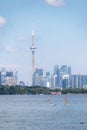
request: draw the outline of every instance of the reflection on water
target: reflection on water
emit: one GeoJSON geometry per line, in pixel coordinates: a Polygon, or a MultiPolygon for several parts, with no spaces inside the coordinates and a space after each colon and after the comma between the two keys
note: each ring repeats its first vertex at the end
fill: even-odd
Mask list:
{"type": "Polygon", "coordinates": [[[55,95],[50,95],[51,104],[49,106],[47,101],[48,95],[2,95],[0,97],[0,130],[87,130],[87,95],[59,95],[61,96],[55,95]],[[64,100],[65,96],[67,97],[69,105],[64,105],[64,100]]]}

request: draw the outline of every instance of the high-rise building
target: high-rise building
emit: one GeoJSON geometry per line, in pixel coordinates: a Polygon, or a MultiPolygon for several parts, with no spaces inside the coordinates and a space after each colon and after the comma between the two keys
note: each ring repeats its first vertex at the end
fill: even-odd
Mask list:
{"type": "Polygon", "coordinates": [[[63,75],[62,82],[62,88],[69,88],[70,86],[69,79],[69,75],[67,74],[68,75],[63,75]]]}
{"type": "Polygon", "coordinates": [[[83,88],[87,88],[87,75],[82,75],[81,78],[82,76],[81,80],[82,78],[82,86],[83,88]]]}
{"type": "Polygon", "coordinates": [[[60,70],[58,65],[55,65],[54,68],[53,78],[54,82],[53,80],[53,86],[56,87],[60,87],[60,70]]]}
{"type": "Polygon", "coordinates": [[[17,79],[14,75],[16,74],[12,71],[7,71],[5,67],[1,69],[0,76],[0,84],[2,85],[15,86],[17,85],[17,79]]]}
{"type": "Polygon", "coordinates": [[[43,86],[43,69],[41,68],[36,68],[34,73],[33,80],[33,85],[36,86],[43,86]]]}
{"type": "Polygon", "coordinates": [[[87,88],[87,75],[75,74],[76,75],[71,75],[71,87],[74,88],[87,88]]]}
{"type": "Polygon", "coordinates": [[[6,73],[6,68],[4,67],[2,67],[1,72],[1,85],[5,85],[5,81],[6,73]]]}
{"type": "Polygon", "coordinates": [[[68,74],[68,69],[67,65],[62,65],[64,66],[61,66],[60,70],[62,74],[68,74]]]}
{"type": "Polygon", "coordinates": [[[13,76],[13,72],[12,71],[8,72],[10,71],[6,71],[6,77],[12,77],[13,76]]]}
{"type": "Polygon", "coordinates": [[[53,87],[56,88],[57,86],[57,82],[58,80],[57,75],[53,75],[53,87]]]}
{"type": "Polygon", "coordinates": [[[16,81],[15,77],[11,76],[7,76],[9,77],[5,77],[5,85],[12,86],[16,86],[17,84],[17,79],[16,81]]]}
{"type": "Polygon", "coordinates": [[[68,70],[69,77],[71,77],[71,65],[70,67],[69,65],[68,70]]]}
{"type": "Polygon", "coordinates": [[[77,74],[73,74],[75,75],[71,75],[71,88],[81,88],[82,86],[82,79],[81,75],[77,74]]]}
{"type": "Polygon", "coordinates": [[[50,72],[46,72],[46,75],[44,79],[44,86],[50,88],[51,86],[51,79],[50,72]]]}

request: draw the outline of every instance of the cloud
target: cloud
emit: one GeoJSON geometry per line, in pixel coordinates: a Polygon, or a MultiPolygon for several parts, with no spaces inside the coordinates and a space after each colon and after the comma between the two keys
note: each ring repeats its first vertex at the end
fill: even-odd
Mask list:
{"type": "Polygon", "coordinates": [[[10,52],[14,52],[18,50],[17,49],[16,47],[9,46],[8,45],[5,49],[10,52]]]}
{"type": "Polygon", "coordinates": [[[4,17],[0,16],[0,27],[3,27],[6,23],[6,19],[4,17]]]}
{"type": "Polygon", "coordinates": [[[10,69],[13,70],[21,68],[21,66],[16,64],[9,64],[11,65],[4,64],[0,64],[0,69],[2,68],[6,68],[4,69],[8,70],[10,69]]]}
{"type": "Polygon", "coordinates": [[[3,52],[4,54],[5,51],[10,52],[15,52],[19,49],[17,47],[9,45],[5,45],[0,43],[0,52],[3,52]]]}
{"type": "Polygon", "coordinates": [[[20,36],[16,39],[19,41],[26,41],[28,38],[25,36],[20,36]]]}
{"type": "Polygon", "coordinates": [[[65,6],[63,5],[65,4],[64,0],[46,0],[46,2],[50,5],[57,7],[65,6]]]}

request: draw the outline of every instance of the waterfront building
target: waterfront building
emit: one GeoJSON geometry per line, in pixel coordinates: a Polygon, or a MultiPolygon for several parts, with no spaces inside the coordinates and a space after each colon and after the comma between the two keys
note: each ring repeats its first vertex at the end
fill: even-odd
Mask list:
{"type": "Polygon", "coordinates": [[[57,75],[53,75],[53,87],[56,88],[57,86],[57,75]]]}
{"type": "Polygon", "coordinates": [[[62,80],[62,88],[69,88],[70,86],[69,79],[69,75],[67,74],[68,75],[63,75],[62,80]]]}
{"type": "Polygon", "coordinates": [[[33,86],[43,86],[44,85],[43,82],[43,69],[41,68],[36,68],[34,73],[33,80],[33,84],[34,82],[33,86]]]}
{"type": "Polygon", "coordinates": [[[25,86],[25,85],[24,81],[20,81],[18,85],[21,86],[25,86]]]}
{"type": "Polygon", "coordinates": [[[16,86],[17,84],[17,79],[16,81],[15,77],[9,76],[11,77],[5,77],[5,84],[3,85],[12,86],[16,86]]]}
{"type": "Polygon", "coordinates": [[[1,70],[1,85],[5,85],[5,81],[6,73],[6,68],[4,66],[1,70]]]}
{"type": "Polygon", "coordinates": [[[70,67],[69,65],[68,70],[69,77],[71,77],[71,65],[70,67]]]}
{"type": "Polygon", "coordinates": [[[54,67],[53,80],[53,86],[55,87],[59,87],[60,85],[60,70],[58,65],[55,65],[54,67]]]}
{"type": "Polygon", "coordinates": [[[15,86],[17,85],[17,77],[13,76],[15,75],[15,72],[11,71],[7,71],[5,67],[4,66],[1,70],[0,75],[0,84],[2,85],[15,86]]]}
{"type": "Polygon", "coordinates": [[[50,88],[51,88],[51,79],[50,72],[46,72],[46,73],[43,83],[44,81],[44,86],[50,88]]]}
{"type": "Polygon", "coordinates": [[[82,86],[82,78],[80,74],[73,74],[75,75],[71,75],[71,88],[81,88],[82,86]]]}
{"type": "Polygon", "coordinates": [[[81,78],[81,85],[83,88],[87,88],[87,75],[82,75],[81,78]]]}
{"type": "Polygon", "coordinates": [[[62,75],[67,74],[68,74],[68,69],[67,65],[63,65],[62,67],[61,65],[60,71],[62,75]]]}

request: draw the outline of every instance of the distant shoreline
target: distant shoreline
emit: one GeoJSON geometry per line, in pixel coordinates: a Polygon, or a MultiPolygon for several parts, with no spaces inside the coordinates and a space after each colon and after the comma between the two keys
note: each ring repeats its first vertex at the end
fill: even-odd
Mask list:
{"type": "Polygon", "coordinates": [[[0,95],[14,95],[21,94],[25,94],[30,95],[28,94],[33,95],[49,95],[47,94],[51,95],[55,95],[68,94],[87,94],[87,88],[73,88],[59,89],[60,88],[51,89],[46,87],[38,86],[33,86],[35,87],[31,86],[30,87],[26,86],[0,86],[0,95]]]}

